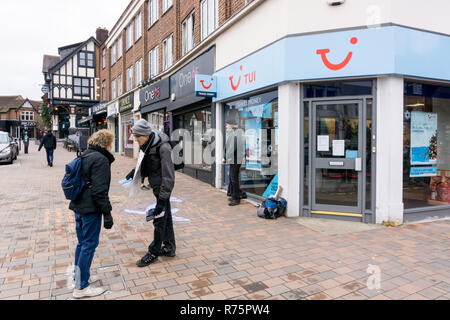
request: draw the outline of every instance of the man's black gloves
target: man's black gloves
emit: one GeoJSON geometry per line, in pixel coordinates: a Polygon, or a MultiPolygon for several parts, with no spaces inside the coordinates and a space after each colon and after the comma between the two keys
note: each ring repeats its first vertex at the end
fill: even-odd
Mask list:
{"type": "Polygon", "coordinates": [[[157,202],[157,204],[154,211],[154,215],[156,216],[160,214],[164,209],[164,202],[162,200],[158,199],[157,202]]]}
{"type": "Polygon", "coordinates": [[[135,169],[134,169],[126,176],[126,180],[134,179],[133,178],[135,173],[135,169]]]}
{"type": "Polygon", "coordinates": [[[114,223],[113,222],[113,218],[111,214],[112,213],[105,213],[107,214],[103,214],[104,222],[104,228],[106,229],[110,229],[112,228],[114,223]]]}

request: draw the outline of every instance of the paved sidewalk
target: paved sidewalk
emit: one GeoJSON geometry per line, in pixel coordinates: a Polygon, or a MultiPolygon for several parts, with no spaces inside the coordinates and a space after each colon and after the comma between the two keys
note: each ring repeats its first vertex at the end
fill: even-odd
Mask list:
{"type": "MultiPolygon", "coordinates": [[[[191,220],[174,222],[177,245],[177,257],[160,257],[161,262],[144,268],[137,268],[135,262],[144,254],[153,237],[153,226],[141,215],[123,212],[127,209],[142,210],[155,201],[151,191],[142,191],[137,199],[129,199],[118,183],[134,165],[136,161],[117,155],[112,167],[111,197],[115,224],[110,232],[103,229],[92,267],[93,274],[98,274],[101,280],[93,285],[102,285],[108,290],[107,294],[92,299],[348,299],[450,299],[450,221],[438,221],[427,223],[406,225],[396,228],[379,227],[363,231],[332,234],[313,230],[295,219],[281,218],[275,221],[257,218],[255,206],[248,203],[232,208],[227,206],[226,194],[178,172],[173,196],[184,201],[171,206],[180,210],[173,215],[191,220]],[[373,280],[379,270],[381,278],[379,289],[373,280]],[[367,286],[368,280],[375,288],[367,286]]],[[[37,152],[37,147],[31,143],[29,154],[20,153],[19,160],[14,166],[0,165],[0,299],[70,299],[72,291],[68,286],[76,244],[74,219],[60,186],[65,164],[76,156],[59,146],[55,153],[54,168],[47,167],[44,150],[37,152]]]]}

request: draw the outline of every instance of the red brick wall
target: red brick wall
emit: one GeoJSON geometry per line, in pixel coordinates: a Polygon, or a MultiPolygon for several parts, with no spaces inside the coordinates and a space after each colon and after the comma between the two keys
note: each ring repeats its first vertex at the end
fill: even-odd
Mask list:
{"type": "MultiPolygon", "coordinates": [[[[122,87],[123,93],[126,93],[126,71],[130,66],[135,64],[140,58],[143,58],[143,74],[142,79],[145,80],[149,78],[149,61],[148,52],[158,45],[159,47],[159,71],[162,72],[162,42],[171,34],[173,34],[173,65],[182,57],[181,24],[190,13],[194,11],[194,47],[200,43],[201,35],[201,10],[200,8],[201,0],[173,0],[173,6],[163,14],[162,9],[162,0],[159,0],[159,13],[157,22],[149,28],[149,24],[148,1],[141,7],[143,28],[142,37],[126,52],[126,26],[122,26],[122,47],[123,51],[122,56],[111,68],[110,64],[111,58],[110,48],[107,49],[106,62],[106,68],[102,70],[102,50],[105,45],[101,45],[99,56],[99,85],[101,93],[102,80],[106,80],[106,97],[101,96],[101,100],[111,100],[110,92],[112,80],[117,79],[118,75],[122,73],[122,87]]],[[[219,26],[223,24],[231,17],[245,7],[246,0],[218,0],[219,8],[219,26]]],[[[247,0],[248,5],[255,0],[247,0]]],[[[133,80],[135,83],[135,72],[134,70],[133,80]]]]}

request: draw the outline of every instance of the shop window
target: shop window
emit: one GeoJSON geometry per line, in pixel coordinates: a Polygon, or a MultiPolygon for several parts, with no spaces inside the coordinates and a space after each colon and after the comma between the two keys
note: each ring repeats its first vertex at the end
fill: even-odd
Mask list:
{"type": "Polygon", "coordinates": [[[200,110],[179,115],[173,117],[174,130],[179,129],[185,129],[188,133],[192,142],[190,144],[185,141],[183,144],[184,153],[185,157],[190,154],[191,159],[184,159],[185,165],[189,167],[211,171],[212,168],[210,159],[204,159],[205,149],[207,148],[211,149],[212,137],[211,133],[212,123],[212,117],[211,108],[209,107],[200,110]],[[192,149],[189,151],[185,150],[188,148],[192,149]],[[201,150],[201,154],[197,151],[201,150]]]}
{"type": "Polygon", "coordinates": [[[422,208],[444,205],[450,205],[450,87],[440,86],[409,82],[405,82],[404,111],[403,129],[404,133],[403,162],[403,200],[405,209],[422,208]]]}
{"type": "Polygon", "coordinates": [[[305,98],[315,98],[330,97],[345,96],[368,95],[372,95],[372,81],[368,80],[369,81],[357,81],[333,82],[321,83],[305,85],[305,98]]]}
{"type": "Polygon", "coordinates": [[[164,128],[165,112],[162,110],[151,113],[150,112],[147,116],[147,120],[149,123],[152,129],[164,132],[164,128]]]}
{"type": "Polygon", "coordinates": [[[304,144],[303,149],[304,147],[304,170],[303,174],[304,178],[304,205],[307,206],[309,205],[309,150],[310,146],[309,125],[310,122],[309,115],[310,102],[304,102],[304,130],[303,134],[304,144]]]}
{"type": "Polygon", "coordinates": [[[89,128],[89,122],[85,122],[80,124],[79,121],[80,121],[86,118],[87,116],[88,118],[88,115],[84,115],[78,114],[76,116],[76,123],[75,121],[77,128],[89,128]]]}
{"type": "MultiPolygon", "coordinates": [[[[277,178],[278,168],[278,101],[277,90],[263,94],[227,103],[225,106],[225,120],[235,116],[238,129],[242,130],[245,135],[245,157],[244,162],[241,167],[240,180],[242,190],[262,197],[270,183],[277,178]]],[[[228,183],[228,176],[226,180],[228,183]]]]}

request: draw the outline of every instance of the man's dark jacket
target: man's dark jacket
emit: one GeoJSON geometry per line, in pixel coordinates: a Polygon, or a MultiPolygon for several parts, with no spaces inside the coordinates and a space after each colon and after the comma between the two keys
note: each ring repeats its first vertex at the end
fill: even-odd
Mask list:
{"type": "Polygon", "coordinates": [[[51,132],[47,132],[47,133],[42,139],[38,150],[40,151],[42,147],[43,145],[45,149],[56,149],[57,144],[56,142],[56,138],[51,132]]]}
{"type": "Polygon", "coordinates": [[[172,148],[169,142],[169,137],[165,134],[159,131],[154,131],[155,137],[153,140],[149,139],[149,141],[140,148],[145,154],[141,167],[141,175],[144,177],[148,177],[150,184],[156,197],[163,201],[169,200],[175,181],[174,165],[172,161],[172,148]]]}
{"type": "Polygon", "coordinates": [[[89,146],[87,150],[82,155],[82,165],[81,169],[83,175],[88,182],[85,186],[80,194],[76,199],[71,201],[69,208],[70,209],[79,214],[86,214],[97,213],[106,214],[112,212],[112,207],[109,200],[109,192],[111,176],[111,172],[110,168],[111,164],[114,160],[114,156],[105,149],[93,146],[89,146]]]}

